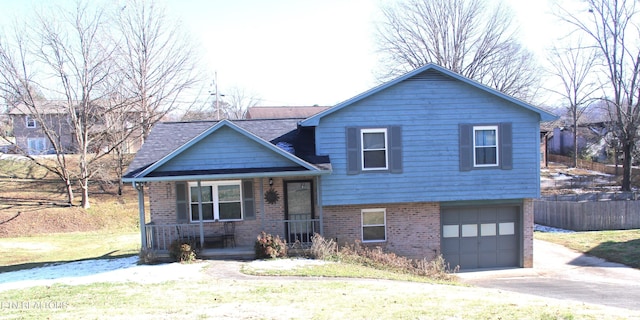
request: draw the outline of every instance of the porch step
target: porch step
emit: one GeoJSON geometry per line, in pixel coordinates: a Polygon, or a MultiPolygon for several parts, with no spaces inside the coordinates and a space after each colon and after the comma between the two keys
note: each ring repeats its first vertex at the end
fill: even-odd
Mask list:
{"type": "Polygon", "coordinates": [[[227,259],[232,260],[251,260],[255,259],[255,252],[253,247],[246,246],[242,247],[237,247],[215,248],[206,248],[199,251],[198,256],[199,258],[208,259],[219,259],[223,260],[227,259]]]}

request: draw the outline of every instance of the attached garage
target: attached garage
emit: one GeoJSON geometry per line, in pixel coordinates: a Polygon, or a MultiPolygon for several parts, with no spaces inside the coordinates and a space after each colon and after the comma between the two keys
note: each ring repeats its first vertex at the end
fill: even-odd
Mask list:
{"type": "Polygon", "coordinates": [[[522,249],[521,205],[488,206],[441,207],[441,245],[443,257],[451,267],[458,265],[463,269],[508,267],[522,267],[522,249]]]}

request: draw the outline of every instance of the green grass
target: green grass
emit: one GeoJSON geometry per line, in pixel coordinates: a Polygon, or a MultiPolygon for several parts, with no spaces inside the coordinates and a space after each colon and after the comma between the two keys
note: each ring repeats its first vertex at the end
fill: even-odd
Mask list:
{"type": "Polygon", "coordinates": [[[306,280],[284,279],[276,281],[269,279],[236,280],[206,277],[201,280],[173,281],[156,284],[124,283],[101,283],[73,286],[61,285],[0,292],[0,302],[26,302],[39,303],[53,301],[58,303],[59,308],[3,308],[2,315],[7,318],[38,319],[44,318],[53,319],[79,318],[96,319],[129,318],[132,314],[139,318],[204,319],[232,318],[237,319],[464,319],[624,319],[634,314],[619,315],[607,308],[568,301],[553,300],[491,290],[434,284],[372,280],[346,281],[338,279],[306,280]]]}
{"type": "Polygon", "coordinates": [[[534,234],[535,238],[559,244],[583,253],[602,258],[608,261],[620,263],[636,268],[640,268],[640,229],[632,230],[594,231],[569,233],[547,233],[537,232],[534,234]]]}
{"type": "Polygon", "coordinates": [[[114,232],[102,231],[100,232],[86,232],[55,234],[13,238],[0,238],[0,272],[4,272],[41,266],[48,263],[59,262],[65,262],[92,259],[113,258],[138,254],[140,246],[140,236],[138,232],[114,232]]]}

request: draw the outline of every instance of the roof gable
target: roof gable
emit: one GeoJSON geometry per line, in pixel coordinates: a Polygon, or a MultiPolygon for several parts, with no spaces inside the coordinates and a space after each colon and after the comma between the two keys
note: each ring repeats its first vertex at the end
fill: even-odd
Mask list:
{"type": "MultiPolygon", "coordinates": [[[[254,164],[264,162],[267,156],[271,161],[268,166],[297,166],[310,171],[321,171],[317,167],[283,150],[227,120],[223,120],[213,125],[182,145],[151,164],[138,170],[134,168],[126,176],[126,180],[133,180],[143,178],[159,172],[180,170],[184,171],[201,171],[217,165],[216,169],[237,169],[241,167],[247,167],[247,159],[255,159],[254,164]],[[215,152],[220,152],[221,155],[234,148],[229,141],[239,142],[245,149],[253,145],[253,151],[260,150],[258,154],[253,153],[249,155],[245,154],[240,163],[231,161],[223,164],[222,161],[216,161],[215,152]],[[210,161],[205,157],[194,157],[194,155],[208,153],[210,161]],[[219,133],[220,137],[216,137],[219,133]]],[[[227,153],[225,161],[229,161],[230,157],[227,153]]]]}
{"type": "Polygon", "coordinates": [[[436,72],[448,77],[464,83],[512,103],[527,110],[532,111],[540,115],[541,121],[550,121],[556,119],[556,116],[529,104],[481,84],[435,64],[431,63],[416,69],[388,82],[382,84],[340,103],[334,107],[317,114],[304,120],[299,124],[302,126],[317,126],[322,118],[357,102],[398,84],[403,81],[423,76],[430,72],[436,72]]]}

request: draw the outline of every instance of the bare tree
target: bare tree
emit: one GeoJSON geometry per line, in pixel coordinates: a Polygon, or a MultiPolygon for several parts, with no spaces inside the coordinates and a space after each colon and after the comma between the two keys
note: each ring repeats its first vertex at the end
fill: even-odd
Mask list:
{"type": "Polygon", "coordinates": [[[536,87],[538,80],[537,68],[533,55],[517,42],[511,13],[504,5],[488,6],[483,0],[406,0],[396,4],[382,7],[384,21],[377,26],[378,50],[381,54],[385,73],[383,77],[395,76],[429,63],[434,63],[508,94],[527,100],[531,98],[531,90],[536,87]]]}
{"type": "Polygon", "coordinates": [[[246,89],[238,87],[232,87],[225,96],[227,101],[226,108],[223,109],[225,118],[232,119],[243,119],[248,109],[258,104],[260,100],[257,95],[249,92],[246,89]]]}
{"type": "Polygon", "coordinates": [[[59,176],[66,184],[69,203],[73,203],[72,181],[77,181],[81,190],[81,206],[89,209],[89,182],[96,171],[91,167],[123,141],[113,141],[107,146],[104,133],[109,127],[108,116],[124,106],[108,104],[112,88],[107,81],[119,70],[114,67],[115,45],[108,37],[108,20],[102,8],[78,2],[72,10],[58,7],[37,14],[35,19],[31,20],[25,30],[17,29],[14,43],[4,42],[0,45],[0,69],[5,97],[18,97],[22,108],[36,119],[56,154],[56,166],[23,152],[34,161],[59,176]],[[70,151],[78,154],[77,169],[73,171],[67,155],[70,151]],[[54,99],[43,100],[36,98],[37,88],[54,99]],[[58,109],[55,118],[50,114],[51,105],[58,109]]]}
{"type": "Polygon", "coordinates": [[[146,139],[152,127],[166,115],[179,107],[181,94],[194,87],[201,80],[195,72],[199,59],[188,38],[177,22],[169,20],[165,14],[165,9],[158,6],[157,2],[153,0],[129,0],[124,7],[118,8],[118,24],[122,42],[120,46],[121,54],[120,67],[127,76],[128,83],[123,88],[123,95],[137,100],[137,108],[141,113],[142,139],[146,139]]]}
{"type": "MultiPolygon", "coordinates": [[[[11,107],[31,116],[40,130],[42,131],[55,154],[55,161],[52,162],[32,155],[30,151],[14,145],[14,150],[27,157],[36,164],[56,175],[64,183],[68,204],[73,204],[74,194],[72,185],[74,177],[68,165],[66,154],[68,150],[68,144],[64,137],[68,135],[68,125],[58,113],[65,113],[65,108],[48,102],[41,97],[42,93],[39,87],[34,69],[34,53],[26,36],[28,34],[25,28],[16,27],[12,42],[6,37],[0,38],[0,88],[3,97],[11,107]],[[51,108],[59,111],[51,112],[51,108]]],[[[9,140],[3,135],[5,139],[9,140]]]]}
{"type": "Polygon", "coordinates": [[[562,86],[557,89],[554,87],[546,89],[561,97],[565,104],[567,113],[571,118],[571,124],[573,132],[573,166],[577,168],[578,152],[578,123],[582,115],[587,109],[590,103],[596,99],[595,95],[602,87],[592,75],[593,68],[596,62],[596,52],[591,48],[585,48],[579,40],[575,47],[563,48],[553,48],[548,59],[551,65],[550,73],[561,82],[562,86]]]}
{"type": "Polygon", "coordinates": [[[41,44],[36,56],[43,65],[50,70],[57,80],[56,90],[60,90],[63,97],[70,127],[72,128],[78,155],[79,174],[78,181],[82,192],[81,206],[89,209],[89,181],[92,175],[91,163],[108,152],[94,148],[95,141],[100,137],[94,134],[104,122],[103,115],[110,113],[101,102],[106,95],[104,84],[110,73],[114,70],[112,60],[114,49],[106,36],[106,17],[102,8],[90,9],[87,4],[78,2],[74,11],[68,11],[60,8],[57,15],[61,20],[57,23],[51,14],[40,14],[36,33],[41,44]]]}
{"type": "Polygon", "coordinates": [[[621,189],[625,191],[631,191],[631,168],[633,161],[633,156],[638,140],[638,130],[640,126],[640,44],[638,40],[638,32],[640,25],[638,18],[637,0],[585,0],[583,10],[567,9],[558,6],[556,16],[563,21],[574,27],[576,31],[586,36],[598,51],[603,67],[600,72],[604,74],[608,82],[605,88],[606,100],[612,108],[611,117],[616,124],[618,129],[614,131],[617,135],[623,154],[623,177],[621,189]]]}

